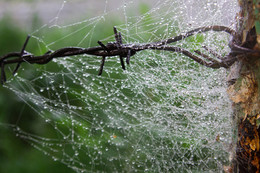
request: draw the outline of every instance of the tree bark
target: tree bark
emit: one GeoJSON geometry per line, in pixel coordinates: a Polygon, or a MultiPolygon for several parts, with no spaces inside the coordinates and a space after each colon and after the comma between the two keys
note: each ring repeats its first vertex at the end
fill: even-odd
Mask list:
{"type": "MultiPolygon", "coordinates": [[[[227,92],[232,102],[234,126],[235,135],[234,144],[235,142],[232,158],[232,164],[229,170],[225,172],[244,173],[260,173],[260,127],[259,129],[260,121],[260,60],[259,53],[252,54],[244,54],[237,57],[238,61],[230,68],[230,73],[228,77],[228,84],[229,84],[227,92]]],[[[241,46],[255,50],[260,50],[260,34],[258,26],[259,15],[258,10],[260,7],[260,3],[255,0],[238,0],[241,9],[238,15],[238,26],[237,24],[238,39],[241,46]]]]}

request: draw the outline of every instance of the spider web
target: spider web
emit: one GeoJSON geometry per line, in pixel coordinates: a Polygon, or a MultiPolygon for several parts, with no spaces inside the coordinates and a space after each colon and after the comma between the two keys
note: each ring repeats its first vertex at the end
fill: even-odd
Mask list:
{"type": "MultiPolygon", "coordinates": [[[[230,118],[231,113],[230,104],[226,94],[225,78],[228,72],[224,69],[215,70],[201,66],[182,54],[163,51],[146,50],[138,53],[132,57],[130,64],[124,72],[121,68],[119,59],[115,57],[107,58],[102,76],[97,76],[101,58],[89,55],[59,58],[44,66],[25,64],[15,77],[10,77],[5,87],[11,90],[35,111],[35,116],[39,116],[42,120],[41,125],[48,129],[48,133],[38,132],[19,125],[26,113],[22,115],[17,123],[13,126],[17,136],[27,141],[34,147],[42,151],[55,161],[60,161],[77,172],[214,172],[222,171],[224,165],[228,165],[229,161],[230,144],[232,140],[232,128],[230,118]]],[[[54,16],[44,25],[31,33],[32,37],[27,47],[29,52],[32,45],[37,47],[33,53],[38,54],[68,46],[77,46],[82,47],[97,46],[98,39],[105,43],[114,41],[113,30],[114,25],[122,34],[124,43],[145,43],[157,41],[172,37],[199,27],[213,25],[223,25],[233,28],[235,16],[238,9],[236,1],[224,0],[182,1],[163,0],[149,1],[127,0],[121,1],[105,0],[101,5],[81,2],[62,1],[54,16]],[[86,9],[94,8],[95,13],[71,8],[77,4],[86,9]],[[77,19],[67,19],[71,10],[78,15],[77,19]]],[[[230,51],[228,47],[229,35],[222,33],[209,32],[202,34],[196,35],[173,44],[191,51],[198,50],[203,51],[203,44],[223,56],[230,51]]]]}

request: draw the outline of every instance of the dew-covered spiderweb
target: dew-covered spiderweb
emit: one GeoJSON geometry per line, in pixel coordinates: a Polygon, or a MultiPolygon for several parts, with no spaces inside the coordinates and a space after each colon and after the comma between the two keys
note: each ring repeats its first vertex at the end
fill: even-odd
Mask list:
{"type": "MultiPolygon", "coordinates": [[[[230,105],[226,92],[226,85],[225,80],[228,72],[222,68],[215,70],[200,65],[182,54],[164,51],[146,50],[138,53],[131,58],[130,66],[127,66],[125,71],[121,69],[119,58],[113,57],[107,58],[102,76],[97,76],[100,65],[101,57],[87,55],[81,56],[74,56],[56,59],[46,65],[23,64],[16,77],[9,77],[5,86],[11,90],[35,111],[35,116],[41,117],[41,125],[48,128],[48,134],[41,131],[33,131],[19,125],[27,113],[23,112],[17,124],[13,125],[17,136],[27,141],[55,161],[61,162],[77,172],[222,172],[224,165],[229,165],[230,144],[232,140],[231,112],[230,105]]],[[[113,25],[122,33],[123,42],[139,44],[158,41],[178,35],[199,27],[213,25],[222,25],[235,28],[235,16],[238,9],[236,0],[152,0],[148,1],[130,0],[105,0],[103,1],[61,1],[58,9],[50,8],[56,13],[44,25],[31,33],[32,37],[26,49],[28,51],[34,47],[33,53],[37,55],[43,54],[48,51],[70,46],[87,47],[98,46],[97,41],[101,39],[102,43],[114,42],[113,25]],[[71,13],[78,13],[77,18],[73,18],[71,13]]],[[[205,51],[201,46],[206,46],[223,56],[230,51],[228,46],[229,36],[225,32],[209,32],[195,35],[173,44],[191,51],[198,50],[205,51]]]]}

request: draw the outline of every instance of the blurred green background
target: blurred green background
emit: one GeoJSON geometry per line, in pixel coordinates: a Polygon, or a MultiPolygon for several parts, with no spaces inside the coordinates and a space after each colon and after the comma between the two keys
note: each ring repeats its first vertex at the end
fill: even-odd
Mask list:
{"type": "MultiPolygon", "coordinates": [[[[40,151],[36,149],[16,135],[12,128],[12,124],[21,126],[24,129],[34,132],[40,131],[44,133],[51,133],[47,126],[42,125],[42,119],[23,101],[11,91],[4,87],[0,87],[0,165],[0,173],[7,173],[24,172],[28,173],[35,172],[39,173],[54,172],[72,172],[72,170],[65,165],[57,161],[53,161],[50,156],[46,156],[40,151]]],[[[6,53],[20,50],[26,38],[27,34],[36,30],[47,22],[42,20],[37,12],[30,17],[26,24],[20,21],[15,20],[11,15],[7,13],[2,16],[0,23],[0,56],[6,53]]],[[[112,35],[113,33],[112,27],[126,22],[118,16],[111,19],[98,24],[95,27],[92,38],[93,42],[90,46],[95,46],[94,41],[102,39],[112,35]]],[[[54,30],[52,32],[48,32],[48,38],[45,38],[45,42],[57,40],[72,32],[70,29],[66,30],[54,30]]],[[[26,50],[39,54],[39,50],[38,45],[30,42],[26,50]]],[[[149,11],[149,6],[143,3],[142,2],[137,10],[139,14],[143,14],[149,11]]],[[[34,65],[38,68],[48,68],[48,70],[53,71],[57,70],[58,66],[53,63],[48,63],[50,64],[42,66],[34,65]]],[[[72,46],[78,43],[82,36],[79,33],[79,37],[74,37],[69,44],[72,46]]],[[[195,38],[188,38],[193,42],[198,42],[199,45],[203,41],[203,37],[199,36],[195,38]]],[[[140,22],[149,23],[153,23],[151,16],[147,15],[140,22]]],[[[144,33],[142,36],[144,40],[148,40],[151,36],[144,33]]],[[[63,44],[67,44],[69,43],[60,43],[55,45],[63,48],[63,44]]],[[[187,143],[187,146],[181,146],[184,148],[189,148],[191,144],[187,143]]],[[[27,0],[28,5],[33,2],[33,0],[27,0]]],[[[206,150],[202,153],[206,155],[210,151],[206,150]]],[[[26,68],[26,63],[22,64],[23,68],[26,68]]],[[[41,31],[36,33],[41,37],[41,31]]],[[[193,66],[199,66],[198,64],[192,63],[193,66]]],[[[180,141],[186,139],[181,137],[180,141]]],[[[15,2],[14,0],[8,2],[15,2]]],[[[158,32],[162,32],[159,29],[158,32]]],[[[47,35],[45,32],[43,35],[47,35]]],[[[48,50],[42,50],[46,52],[48,50]]]]}
{"type": "MultiPolygon", "coordinates": [[[[40,173],[53,172],[73,172],[60,162],[54,162],[50,157],[46,156],[40,151],[34,148],[29,144],[24,141],[20,138],[16,136],[11,127],[8,126],[11,124],[15,124],[19,119],[19,117],[23,115],[23,121],[19,122],[19,125],[27,127],[34,126],[34,127],[43,128],[39,124],[40,122],[32,109],[21,100],[11,91],[1,86],[0,89],[0,173],[23,173],[36,172],[40,173]]],[[[13,51],[19,51],[26,37],[28,31],[23,30],[20,26],[16,25],[13,19],[7,15],[1,19],[0,24],[0,56],[6,53],[13,51]]],[[[37,27],[40,22],[36,16],[33,26],[37,27]]]]}
{"type": "MultiPolygon", "coordinates": [[[[42,126],[42,119],[38,116],[35,113],[27,104],[11,91],[8,88],[0,86],[0,173],[31,173],[62,172],[64,173],[73,171],[65,165],[52,159],[33,147],[21,138],[17,137],[12,125],[18,124],[22,127],[28,129],[33,129],[36,131],[42,131],[49,132],[48,129],[41,129],[49,126],[42,126]]],[[[0,56],[10,52],[15,52],[20,50],[26,38],[27,34],[34,31],[43,25],[47,21],[42,21],[37,13],[32,16],[24,24],[22,21],[18,21],[11,15],[8,13],[0,13],[0,56]]],[[[97,25],[92,40],[98,40],[111,35],[113,31],[105,29],[102,25],[97,25]]],[[[122,23],[121,19],[114,18],[110,21],[106,21],[107,25],[111,28],[116,25],[122,23]]],[[[141,14],[148,11],[149,7],[145,4],[141,4],[139,9],[141,14]]],[[[53,40],[60,37],[61,33],[55,31],[49,34],[53,40]]],[[[38,48],[36,44],[29,44],[28,49],[32,52],[37,52],[38,48]]],[[[10,3],[14,6],[18,1],[15,0],[11,1],[4,1],[10,3]]],[[[29,5],[34,0],[22,1],[25,2],[29,5]]],[[[57,68],[57,66],[50,66],[50,68],[57,68]]],[[[6,7],[1,7],[0,10],[4,8],[6,7]]],[[[74,39],[78,42],[77,38],[74,39]]],[[[22,65],[26,67],[26,64],[22,65]]]]}
{"type": "MultiPolygon", "coordinates": [[[[11,91],[7,88],[0,86],[0,173],[31,173],[62,172],[64,173],[73,171],[65,165],[57,161],[56,162],[52,159],[33,147],[28,143],[17,137],[10,124],[15,124],[19,121],[19,126],[26,127],[26,128],[44,131],[49,131],[41,128],[47,128],[47,126],[41,126],[42,121],[28,105],[21,100],[11,91]],[[20,121],[20,117],[24,117],[22,121],[20,121]]],[[[26,24],[22,24],[13,19],[13,16],[7,13],[2,14],[2,18],[0,18],[0,56],[7,53],[20,50],[26,38],[27,34],[32,32],[41,26],[44,22],[39,18],[37,12],[26,24]]],[[[61,33],[56,32],[50,33],[53,38],[59,37],[61,33]]],[[[37,49],[35,44],[31,44],[29,49],[33,52],[37,49]]],[[[15,6],[16,1],[8,1],[14,3],[13,5],[15,6]]],[[[27,1],[28,4],[34,1],[27,1]]],[[[1,7],[1,11],[5,7],[1,7]]],[[[101,31],[104,27],[100,27],[101,31]]],[[[103,30],[102,33],[107,34],[103,30]]]]}

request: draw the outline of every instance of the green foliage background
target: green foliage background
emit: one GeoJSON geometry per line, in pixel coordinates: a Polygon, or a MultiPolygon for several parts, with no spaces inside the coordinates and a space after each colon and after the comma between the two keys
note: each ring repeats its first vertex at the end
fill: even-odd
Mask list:
{"type": "MultiPolygon", "coordinates": [[[[35,115],[36,113],[22,100],[7,88],[1,86],[0,89],[0,173],[31,173],[62,172],[64,173],[73,171],[65,165],[57,161],[53,161],[50,157],[45,155],[17,136],[10,125],[19,123],[20,126],[33,132],[39,132],[44,135],[50,136],[53,131],[49,131],[48,126],[44,125],[41,118],[35,115]]],[[[0,20],[0,56],[10,52],[15,52],[20,50],[26,38],[27,34],[40,27],[42,24],[36,13],[29,25],[31,25],[31,30],[26,30],[17,24],[10,16],[6,15],[0,20]]],[[[99,40],[113,34],[113,29],[109,30],[106,28],[111,28],[116,25],[121,23],[120,19],[115,17],[113,20],[107,21],[104,28],[104,23],[101,25],[97,25],[92,40],[99,40]]],[[[49,38],[53,40],[60,37],[65,34],[60,31],[52,30],[54,31],[48,33],[49,38]]],[[[39,54],[37,45],[30,41],[26,49],[30,52],[34,52],[35,54],[39,54]]],[[[46,68],[46,70],[53,71],[57,70],[58,66],[53,63],[44,66],[39,66],[39,68],[46,68]]],[[[140,4],[140,13],[146,13],[150,8],[144,4],[140,4]]],[[[75,44],[82,38],[75,38],[75,44]]],[[[11,77],[10,74],[7,69],[7,76],[11,77]]],[[[72,31],[68,30],[64,32],[70,33],[72,31]]],[[[26,64],[21,65],[26,69],[26,64]]],[[[62,43],[58,46],[62,47],[62,43]]],[[[150,21],[150,18],[146,19],[150,21]]],[[[42,49],[44,49],[43,45],[42,49]]]]}
{"type": "MultiPolygon", "coordinates": [[[[6,88],[1,86],[0,89],[0,173],[29,173],[64,172],[72,172],[66,166],[59,162],[55,162],[47,156],[46,156],[41,152],[32,147],[27,143],[20,138],[15,136],[15,134],[9,126],[9,124],[16,124],[17,121],[19,121],[19,117],[23,116],[22,125],[31,129],[40,130],[42,127],[39,120],[33,111],[21,100],[12,92],[6,88]]],[[[19,51],[26,37],[27,32],[15,24],[10,17],[6,16],[0,22],[0,55],[13,51],[19,51]]],[[[42,131],[47,130],[45,129],[41,129],[42,131]]]]}
{"type": "MultiPolygon", "coordinates": [[[[32,109],[17,96],[6,88],[4,87],[0,87],[0,173],[11,173],[20,172],[30,173],[35,172],[39,173],[54,172],[72,172],[72,170],[62,163],[53,161],[49,156],[45,156],[42,152],[32,147],[20,138],[15,136],[15,133],[9,125],[17,123],[29,132],[40,134],[44,136],[55,136],[55,132],[50,130],[46,124],[45,125],[32,109]]],[[[31,26],[31,31],[25,31],[14,23],[10,17],[6,16],[0,22],[0,56],[6,53],[20,50],[28,33],[33,31],[41,26],[41,22],[36,15],[33,19],[31,26]]],[[[123,22],[116,18],[112,20],[107,20],[105,24],[97,24],[93,35],[92,40],[100,40],[113,34],[112,27],[123,22]]],[[[51,42],[71,32],[71,30],[63,30],[63,34],[60,30],[53,29],[48,35],[49,41],[51,42]]],[[[186,140],[185,137],[176,137],[176,141],[181,144],[181,148],[184,150],[190,147],[196,139],[195,135],[193,140],[186,140]]],[[[53,71],[58,70],[59,67],[54,63],[50,63],[44,66],[34,65],[38,68],[43,68],[47,71],[53,71]]],[[[38,45],[30,41],[27,50],[36,54],[42,54],[39,51],[38,45]]],[[[195,36],[197,37],[188,38],[189,41],[199,44],[203,41],[203,36],[195,36]]],[[[142,15],[149,10],[148,6],[144,4],[140,4],[139,11],[142,15]]],[[[153,23],[152,16],[146,15],[143,19],[142,23],[153,23]]],[[[29,69],[26,69],[26,64],[21,64],[26,70],[25,78],[30,78],[30,73],[35,73],[29,69]]],[[[80,38],[74,37],[75,43],[71,42],[71,47],[78,43],[78,40],[81,40],[80,34],[77,34],[80,38]]],[[[157,65],[153,60],[148,60],[149,65],[152,68],[157,65]]],[[[116,74],[115,78],[123,77],[124,75],[116,74]]],[[[144,40],[151,36],[143,34],[144,40]]],[[[152,91],[147,91],[148,95],[153,96],[152,91]]],[[[203,154],[207,155],[209,151],[203,150],[203,154]]],[[[186,157],[189,158],[192,153],[188,153],[186,157]]],[[[153,99],[158,102],[159,102],[155,95],[153,99]]],[[[58,47],[63,47],[62,43],[58,44],[58,47]]],[[[193,66],[199,66],[198,64],[192,63],[193,66]]],[[[198,150],[201,150],[201,146],[198,146],[198,150]]],[[[45,47],[41,48],[46,52],[45,47]]],[[[174,103],[177,107],[179,103],[174,103]]],[[[184,118],[182,123],[186,123],[184,118]]],[[[125,155],[128,155],[127,151],[125,151],[125,155]]],[[[193,98],[195,103],[196,99],[197,98],[193,98]]],[[[96,168],[101,170],[104,168],[96,168]]],[[[177,160],[180,158],[173,158],[177,160]]],[[[41,34],[39,31],[37,34],[41,34]]],[[[196,160],[198,158],[192,158],[196,160]]],[[[84,134],[79,132],[78,132],[80,134],[84,134]]]]}

